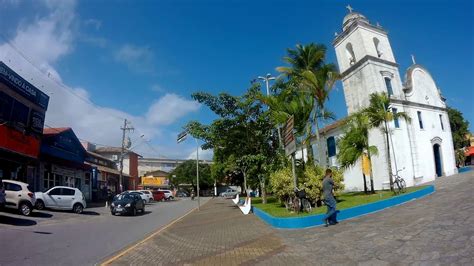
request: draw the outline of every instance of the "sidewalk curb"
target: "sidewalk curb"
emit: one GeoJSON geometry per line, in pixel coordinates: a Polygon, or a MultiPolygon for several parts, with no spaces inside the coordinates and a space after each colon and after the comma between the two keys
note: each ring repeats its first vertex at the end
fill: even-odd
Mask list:
{"type": "MultiPolygon", "coordinates": [[[[434,193],[436,188],[432,185],[430,185],[417,191],[370,203],[349,208],[340,210],[338,217],[339,221],[347,220],[376,212],[412,201],[421,198],[425,197],[434,193]]],[[[319,214],[300,217],[275,217],[256,207],[251,207],[255,215],[268,224],[277,229],[301,229],[325,225],[324,224],[323,219],[326,214],[319,214]]]]}
{"type": "MultiPolygon", "coordinates": [[[[109,265],[132,250],[139,245],[144,243],[154,237],[158,235],[163,231],[180,221],[187,216],[198,209],[198,207],[195,207],[183,215],[170,222],[170,223],[164,226],[159,228],[150,235],[143,239],[122,249],[110,257],[107,258],[101,262],[96,264],[97,265],[104,266],[109,265]]],[[[213,199],[211,198],[205,203],[200,206],[201,207],[202,207],[207,204],[213,199]]]]}

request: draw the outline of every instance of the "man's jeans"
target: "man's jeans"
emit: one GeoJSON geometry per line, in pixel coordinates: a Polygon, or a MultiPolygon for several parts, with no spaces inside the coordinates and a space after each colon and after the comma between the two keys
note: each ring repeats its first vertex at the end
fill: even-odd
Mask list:
{"type": "Polygon", "coordinates": [[[337,216],[336,205],[336,201],[334,198],[330,199],[332,198],[325,200],[324,201],[327,207],[327,212],[325,217],[323,218],[326,220],[331,224],[333,224],[337,222],[337,216]]]}

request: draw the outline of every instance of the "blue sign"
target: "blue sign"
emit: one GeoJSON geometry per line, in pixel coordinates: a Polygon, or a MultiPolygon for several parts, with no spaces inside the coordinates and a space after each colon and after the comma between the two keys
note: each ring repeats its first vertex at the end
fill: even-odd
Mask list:
{"type": "Polygon", "coordinates": [[[0,60],[0,82],[4,82],[12,87],[9,87],[34,103],[45,109],[47,109],[48,104],[49,100],[49,96],[44,93],[35,87],[30,83],[20,76],[0,60]]]}

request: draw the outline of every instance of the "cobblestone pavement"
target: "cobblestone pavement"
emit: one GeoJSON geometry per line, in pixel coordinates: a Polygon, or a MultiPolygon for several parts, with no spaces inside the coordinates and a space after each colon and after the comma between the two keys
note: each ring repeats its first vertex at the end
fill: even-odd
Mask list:
{"type": "Polygon", "coordinates": [[[229,200],[215,199],[203,206],[199,212],[195,211],[159,234],[126,253],[112,263],[119,265],[143,265],[147,264],[178,265],[286,265],[325,265],[329,264],[366,265],[404,265],[408,264],[421,265],[453,264],[460,265],[474,265],[474,171],[454,176],[439,178],[434,183],[437,192],[430,196],[379,212],[350,220],[343,221],[338,225],[327,228],[321,227],[297,230],[279,230],[271,228],[254,215],[244,216],[229,200]]]}

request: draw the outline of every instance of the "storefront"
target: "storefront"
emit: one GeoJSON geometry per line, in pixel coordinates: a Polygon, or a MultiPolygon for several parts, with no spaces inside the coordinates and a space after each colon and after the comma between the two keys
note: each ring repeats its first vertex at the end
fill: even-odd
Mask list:
{"type": "Polygon", "coordinates": [[[49,100],[49,97],[20,76],[2,62],[0,60],[0,169],[0,179],[10,179],[17,180],[29,183],[33,187],[37,184],[37,171],[40,146],[45,116],[49,100]]]}
{"type": "Polygon", "coordinates": [[[41,176],[40,184],[43,191],[58,185],[77,188],[82,191],[86,200],[90,201],[92,198],[92,190],[91,183],[92,167],[85,163],[86,152],[74,133],[71,128],[46,128],[44,132],[40,156],[40,165],[39,169],[41,176]]]}

